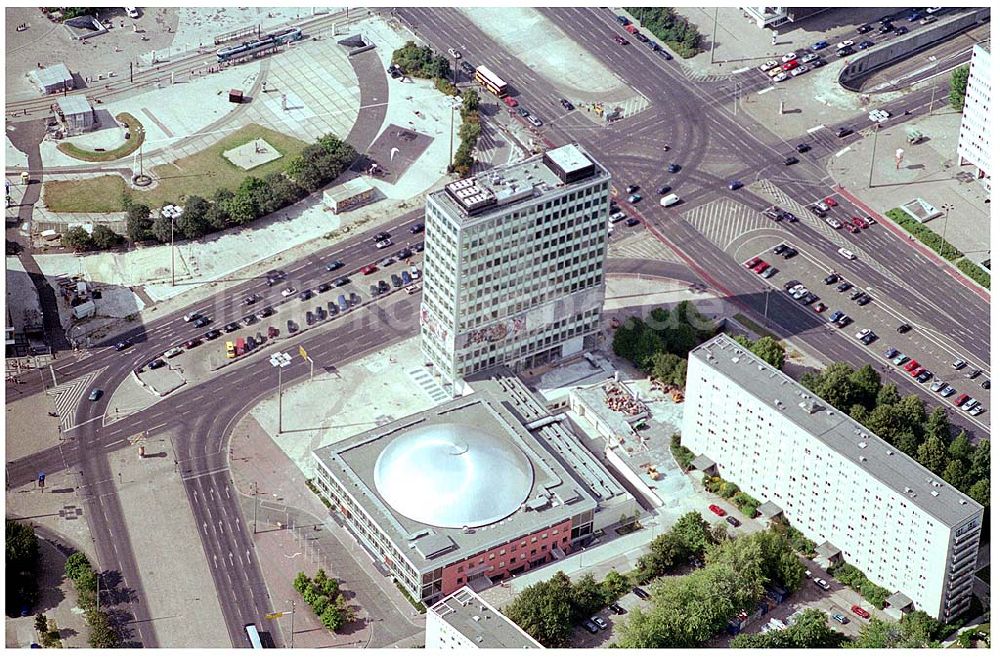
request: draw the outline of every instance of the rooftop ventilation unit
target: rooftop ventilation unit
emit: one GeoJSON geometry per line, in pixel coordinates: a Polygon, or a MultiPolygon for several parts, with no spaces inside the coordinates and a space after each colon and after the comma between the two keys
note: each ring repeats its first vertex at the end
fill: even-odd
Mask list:
{"type": "Polygon", "coordinates": [[[864,462],[866,461],[866,457],[862,455],[858,457],[860,462],[864,462]]]}
{"type": "Polygon", "coordinates": [[[939,496],[939,492],[935,491],[930,491],[931,495],[935,497],[939,496]]]}
{"type": "Polygon", "coordinates": [[[966,505],[968,504],[966,500],[962,499],[959,499],[959,504],[962,505],[966,505]]]}
{"type": "Polygon", "coordinates": [[[868,444],[867,443],[862,441],[858,443],[858,447],[862,449],[866,448],[868,444]]]}
{"type": "Polygon", "coordinates": [[[890,449],[888,449],[887,448],[886,453],[888,456],[892,456],[894,453],[894,451],[890,449]]]}
{"type": "Polygon", "coordinates": [[[912,493],[913,491],[910,487],[906,486],[908,487],[904,487],[904,492],[908,494],[912,493]]]}

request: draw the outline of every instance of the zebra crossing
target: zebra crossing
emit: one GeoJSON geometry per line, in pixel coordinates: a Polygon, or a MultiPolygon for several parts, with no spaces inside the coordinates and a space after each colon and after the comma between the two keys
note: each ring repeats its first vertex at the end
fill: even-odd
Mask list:
{"type": "Polygon", "coordinates": [[[452,398],[438,383],[428,371],[422,368],[418,368],[409,371],[408,373],[411,379],[432,398],[435,403],[442,403],[452,398]]]}
{"type": "Polygon", "coordinates": [[[709,83],[730,80],[733,76],[730,74],[714,74],[702,73],[694,70],[687,66],[681,65],[680,69],[684,77],[694,82],[702,83],[709,82],[709,83]]]}
{"type": "Polygon", "coordinates": [[[667,262],[680,263],[681,261],[674,252],[658,240],[652,238],[648,232],[640,232],[609,243],[608,252],[608,258],[653,260],[667,262]]]}
{"type": "Polygon", "coordinates": [[[70,429],[75,419],[75,412],[85,393],[89,391],[90,385],[107,367],[103,367],[97,370],[91,371],[81,376],[52,388],[47,391],[48,395],[54,398],[54,405],[60,418],[60,425],[64,431],[70,429]]]}
{"type": "Polygon", "coordinates": [[[871,255],[859,242],[848,240],[843,232],[833,228],[824,221],[814,215],[803,205],[794,200],[785,193],[775,184],[767,179],[759,179],[746,187],[762,196],[773,199],[774,203],[797,215],[802,222],[806,223],[832,243],[839,247],[843,247],[851,251],[864,260],[866,264],[899,286],[909,288],[908,283],[880,263],[878,257],[871,255]]]}
{"type": "Polygon", "coordinates": [[[722,199],[694,208],[683,215],[683,219],[724,251],[732,242],[747,232],[767,228],[774,228],[774,224],[757,210],[729,199],[722,199]]]}

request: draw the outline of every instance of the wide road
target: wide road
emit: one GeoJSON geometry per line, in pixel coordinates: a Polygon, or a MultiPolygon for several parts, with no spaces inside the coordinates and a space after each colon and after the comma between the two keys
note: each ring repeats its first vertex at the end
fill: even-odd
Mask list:
{"type": "MultiPolygon", "coordinates": [[[[620,46],[611,39],[622,31],[609,11],[598,8],[552,8],[540,10],[605,66],[652,102],[650,109],[605,127],[597,127],[579,112],[564,112],[557,101],[571,92],[557,88],[485,34],[460,11],[455,9],[405,8],[396,12],[437,50],[456,47],[471,64],[486,64],[507,80],[521,105],[546,122],[540,136],[551,143],[578,142],[595,154],[611,172],[620,197],[628,184],[638,184],[648,199],[625,210],[641,218],[653,233],[673,249],[711,286],[763,320],[767,296],[759,279],[682,217],[695,207],[728,197],[752,208],[763,208],[769,203],[746,188],[730,193],[726,181],[768,179],[801,206],[833,194],[835,183],[821,166],[830,154],[858,141],[860,131],[871,126],[865,114],[844,125],[855,130],[849,138],[836,139],[832,127],[785,142],[743,114],[732,115],[732,82],[696,83],[684,76],[676,61],[666,61],[640,45],[620,46]],[[666,210],[655,204],[655,190],[666,182],[684,199],[681,205],[666,210]],[[814,147],[790,168],[781,163],[800,141],[814,147]],[[672,175],[665,172],[667,160],[682,164],[681,172],[672,175]],[[666,142],[672,147],[668,154],[661,149],[666,142]]],[[[940,270],[906,243],[879,227],[848,237],[806,217],[789,228],[789,240],[809,247],[859,285],[867,287],[902,310],[915,326],[926,326],[951,344],[956,354],[966,354],[982,363],[989,363],[988,319],[989,301],[940,270]],[[836,251],[846,245],[861,256],[857,261],[845,262],[836,251]]],[[[925,112],[932,92],[928,89],[885,105],[898,119],[906,109],[915,115],[925,112]]],[[[979,422],[959,413],[954,421],[978,437],[988,433],[979,422]]],[[[791,320],[785,336],[794,337],[819,327],[791,320]]],[[[927,390],[911,381],[901,389],[940,404],[927,390]]],[[[860,346],[854,346],[853,364],[865,356],[860,346]]],[[[769,311],[769,319],[785,324],[785,317],[769,311]]],[[[829,352],[821,342],[811,341],[821,354],[829,352]]]]}

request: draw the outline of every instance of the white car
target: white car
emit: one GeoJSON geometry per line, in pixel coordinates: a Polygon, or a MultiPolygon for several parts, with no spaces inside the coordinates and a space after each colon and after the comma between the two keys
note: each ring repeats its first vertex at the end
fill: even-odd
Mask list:
{"type": "Polygon", "coordinates": [[[660,205],[663,207],[668,207],[676,204],[680,202],[680,198],[675,194],[668,194],[660,199],[660,205]]]}
{"type": "Polygon", "coordinates": [[[618,211],[610,215],[609,219],[613,223],[626,219],[626,215],[623,211],[618,211]]]}
{"type": "Polygon", "coordinates": [[[822,589],[826,591],[830,589],[829,585],[824,579],[817,577],[813,578],[814,583],[822,589]]]}
{"type": "Polygon", "coordinates": [[[864,339],[867,335],[871,334],[873,332],[869,329],[863,329],[856,333],[855,336],[856,339],[860,340],[864,339]]]}
{"type": "Polygon", "coordinates": [[[766,72],[778,65],[775,60],[769,60],[758,67],[761,72],[766,72]]]}
{"type": "Polygon", "coordinates": [[[295,288],[291,287],[284,288],[281,292],[282,297],[289,297],[295,294],[295,288]]]}
{"type": "Polygon", "coordinates": [[[824,212],[828,212],[830,210],[830,206],[823,201],[819,201],[821,202],[816,203],[816,207],[820,210],[824,212]]]}
{"type": "Polygon", "coordinates": [[[182,349],[178,347],[173,347],[165,352],[163,356],[167,358],[172,358],[181,354],[182,353],[182,349]]]}
{"type": "Polygon", "coordinates": [[[853,40],[844,40],[846,41],[839,42],[836,46],[836,50],[839,50],[845,48],[851,47],[855,44],[853,40]]]}
{"type": "Polygon", "coordinates": [[[140,17],[139,11],[137,7],[124,7],[125,11],[130,18],[136,19],[140,17]]]}
{"type": "Polygon", "coordinates": [[[808,72],[808,68],[802,66],[798,66],[790,71],[791,76],[796,77],[807,72],[808,72]]]}
{"type": "Polygon", "coordinates": [[[872,110],[869,114],[869,118],[872,122],[881,124],[889,119],[891,115],[890,113],[884,110],[872,110]]]}
{"type": "Polygon", "coordinates": [[[383,249],[388,247],[392,245],[392,241],[388,239],[384,239],[375,243],[375,246],[379,249],[383,249]]]}
{"type": "Polygon", "coordinates": [[[819,56],[815,53],[808,53],[804,55],[798,60],[802,63],[808,63],[818,59],[819,56]]]}
{"type": "Polygon", "coordinates": [[[450,48],[449,47],[448,52],[451,57],[455,59],[459,59],[462,57],[461,53],[454,48],[450,48]]]}
{"type": "Polygon", "coordinates": [[[782,56],[781,61],[782,63],[786,63],[795,59],[798,57],[797,53],[793,51],[786,54],[782,56]]]}
{"type": "Polygon", "coordinates": [[[856,259],[856,255],[851,251],[844,248],[839,248],[837,253],[846,259],[851,260],[856,259]]]}
{"type": "Polygon", "coordinates": [[[773,82],[781,82],[787,79],[788,77],[787,73],[783,71],[772,77],[773,82]]]}

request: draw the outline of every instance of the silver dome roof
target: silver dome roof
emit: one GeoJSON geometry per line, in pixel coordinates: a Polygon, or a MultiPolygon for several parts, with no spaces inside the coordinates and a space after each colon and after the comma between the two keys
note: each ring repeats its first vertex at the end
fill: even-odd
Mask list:
{"type": "Polygon", "coordinates": [[[395,439],[381,452],[375,464],[374,479],[379,494],[397,512],[413,520],[433,526],[453,528],[482,526],[502,519],[513,513],[527,498],[533,486],[533,471],[527,456],[509,441],[491,435],[475,427],[458,424],[431,424],[409,431],[395,439]]]}

